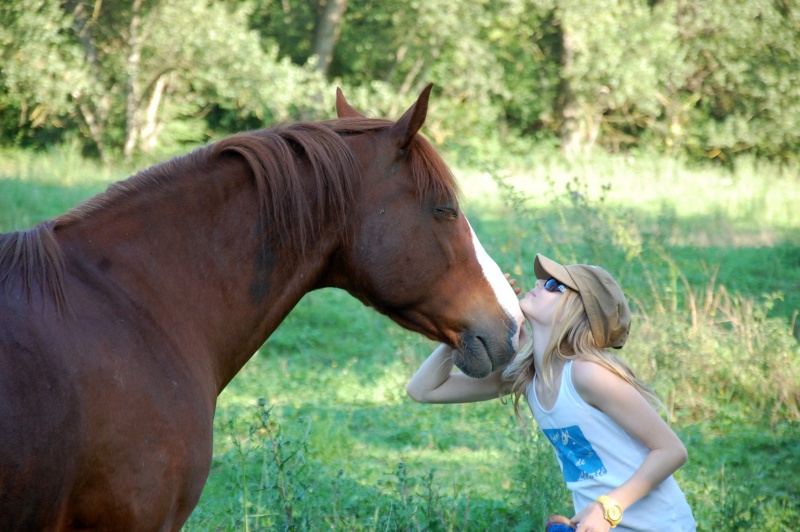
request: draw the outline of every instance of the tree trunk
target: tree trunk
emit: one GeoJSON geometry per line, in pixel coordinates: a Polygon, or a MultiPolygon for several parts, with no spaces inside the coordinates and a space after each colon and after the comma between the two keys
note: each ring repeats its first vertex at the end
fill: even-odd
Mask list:
{"type": "Polygon", "coordinates": [[[560,123],[558,129],[558,134],[561,141],[561,151],[569,156],[580,149],[579,121],[580,113],[580,106],[576,99],[571,86],[570,79],[574,57],[574,39],[562,21],[559,27],[561,40],[561,49],[559,58],[560,69],[559,93],[556,102],[557,114],[560,118],[560,123]]]}
{"type": "Polygon", "coordinates": [[[127,59],[126,70],[126,135],[123,152],[126,160],[130,160],[137,144],[141,128],[138,109],[141,102],[140,87],[137,81],[141,57],[141,45],[139,41],[139,31],[141,23],[141,14],[142,0],[133,0],[128,42],[129,52],[127,59]]]}
{"type": "Polygon", "coordinates": [[[317,70],[327,75],[332,59],[335,46],[340,36],[343,22],[343,17],[347,7],[347,0],[320,0],[318,5],[312,45],[311,56],[317,56],[317,70]]]}
{"type": "Polygon", "coordinates": [[[158,110],[164,94],[168,86],[169,74],[164,74],[158,78],[153,87],[146,113],[144,124],[142,125],[140,139],[140,147],[143,152],[150,152],[157,144],[157,139],[162,127],[162,123],[158,121],[158,110]]]}
{"type": "Polygon", "coordinates": [[[101,160],[105,163],[109,163],[110,159],[107,152],[104,141],[104,129],[105,119],[98,119],[90,106],[85,101],[81,101],[81,96],[79,93],[76,98],[79,102],[78,107],[88,129],[89,136],[94,142],[101,160]]]}
{"type": "MultiPolygon", "coordinates": [[[[571,82],[573,74],[573,67],[575,48],[575,37],[562,20],[559,29],[561,38],[559,94],[556,103],[556,114],[560,119],[558,129],[558,134],[561,141],[561,152],[568,156],[588,153],[595,144],[603,119],[604,106],[596,101],[597,94],[591,96],[587,99],[585,95],[576,94],[571,82]]],[[[598,94],[603,92],[603,88],[599,88],[598,94]]]]}
{"type": "MultiPolygon", "coordinates": [[[[98,20],[102,6],[102,0],[97,0],[90,15],[82,2],[67,2],[63,6],[66,11],[73,14],[73,28],[82,47],[89,74],[96,86],[103,87],[100,73],[102,69],[98,57],[98,52],[94,38],[94,29],[98,20]]],[[[87,129],[83,131],[93,141],[102,161],[106,163],[110,161],[104,141],[105,129],[110,109],[110,99],[107,92],[103,91],[96,95],[87,95],[76,89],[72,93],[87,129]]]]}

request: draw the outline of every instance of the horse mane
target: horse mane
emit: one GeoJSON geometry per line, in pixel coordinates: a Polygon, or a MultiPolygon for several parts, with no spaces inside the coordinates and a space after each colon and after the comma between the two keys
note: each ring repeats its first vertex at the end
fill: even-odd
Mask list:
{"type": "Polygon", "coordinates": [[[50,223],[46,222],[37,225],[28,230],[0,235],[0,285],[7,293],[13,279],[18,275],[22,281],[22,285],[29,295],[34,285],[38,284],[41,288],[43,297],[49,293],[53,298],[57,312],[65,305],[66,299],[63,282],[64,268],[62,251],[56,241],[50,223]]]}
{"type": "MultiPolygon", "coordinates": [[[[303,253],[322,227],[337,229],[343,228],[348,216],[350,206],[354,204],[354,187],[360,172],[355,155],[343,139],[347,136],[368,133],[378,133],[388,128],[394,122],[378,119],[357,118],[315,122],[297,123],[286,126],[279,126],[235,135],[222,140],[211,146],[218,157],[227,152],[237,153],[245,158],[254,175],[265,215],[283,238],[288,234],[303,253]],[[312,166],[315,183],[312,188],[314,196],[310,196],[298,176],[299,165],[306,161],[312,166]]],[[[430,201],[454,204],[459,194],[458,186],[449,168],[430,143],[418,134],[412,141],[407,153],[411,167],[411,176],[419,202],[430,201]]]]}
{"type": "MultiPolygon", "coordinates": [[[[344,227],[354,198],[356,185],[360,172],[356,157],[344,137],[366,133],[381,133],[394,123],[383,119],[349,118],[319,122],[298,122],[234,135],[147,169],[127,179],[110,185],[108,189],[58,217],[24,231],[0,235],[0,284],[7,289],[12,279],[21,278],[28,291],[37,284],[52,294],[57,304],[65,302],[63,285],[64,269],[62,252],[54,236],[55,230],[75,224],[100,211],[126,201],[135,196],[161,188],[171,180],[200,173],[227,155],[236,154],[244,158],[253,174],[261,201],[265,222],[274,234],[292,240],[302,253],[324,227],[344,227]],[[314,184],[310,187],[299,178],[301,167],[311,165],[314,184]]],[[[455,203],[460,193],[451,171],[430,143],[420,135],[416,135],[406,151],[419,202],[455,203]]]]}
{"type": "Polygon", "coordinates": [[[320,123],[307,122],[280,126],[233,135],[212,145],[209,156],[217,158],[233,153],[244,158],[253,174],[262,208],[262,222],[273,238],[290,239],[302,255],[322,229],[327,228],[336,231],[344,226],[350,207],[355,201],[355,184],[359,174],[358,163],[354,154],[340,136],[320,123]],[[301,169],[307,165],[311,165],[310,184],[301,179],[301,169]]]}

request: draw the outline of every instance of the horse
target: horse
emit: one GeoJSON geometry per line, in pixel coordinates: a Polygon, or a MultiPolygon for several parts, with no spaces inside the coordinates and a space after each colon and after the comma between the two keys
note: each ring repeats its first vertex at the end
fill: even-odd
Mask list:
{"type": "Polygon", "coordinates": [[[459,349],[454,361],[465,374],[480,378],[508,363],[513,356],[522,320],[514,291],[481,246],[459,206],[458,184],[439,154],[418,131],[426,120],[431,84],[397,121],[367,117],[355,110],[337,88],[337,119],[279,124],[260,130],[236,134],[156,165],[115,184],[63,214],[22,231],[0,236],[0,530],[179,530],[197,503],[210,471],[214,416],[217,396],[307,292],[322,288],[340,288],[408,329],[459,349]]]}

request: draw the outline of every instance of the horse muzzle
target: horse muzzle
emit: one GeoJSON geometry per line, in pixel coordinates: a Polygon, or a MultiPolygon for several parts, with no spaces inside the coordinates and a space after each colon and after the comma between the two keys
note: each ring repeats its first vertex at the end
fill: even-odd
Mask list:
{"type": "Polygon", "coordinates": [[[500,334],[496,331],[484,331],[480,332],[472,331],[465,332],[460,336],[457,351],[454,355],[454,363],[465,375],[475,378],[482,378],[506,366],[514,357],[516,351],[515,347],[519,332],[519,326],[514,320],[510,320],[506,323],[505,334],[500,334]]]}

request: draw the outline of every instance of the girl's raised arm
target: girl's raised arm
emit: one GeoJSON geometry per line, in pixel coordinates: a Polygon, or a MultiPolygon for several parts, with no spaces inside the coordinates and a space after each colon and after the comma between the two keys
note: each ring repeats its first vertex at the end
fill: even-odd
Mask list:
{"type": "Polygon", "coordinates": [[[493,399],[510,392],[510,383],[504,383],[501,369],[483,378],[477,379],[469,377],[459,372],[453,373],[453,349],[444,343],[437,347],[420,367],[407,385],[407,392],[411,398],[419,402],[428,403],[461,403],[483,401],[493,399]]]}

